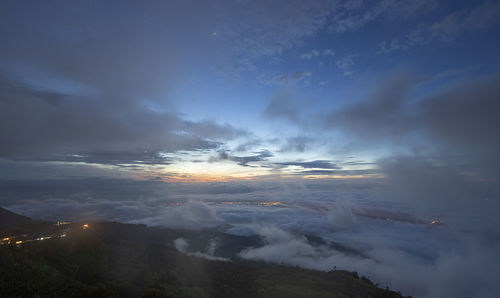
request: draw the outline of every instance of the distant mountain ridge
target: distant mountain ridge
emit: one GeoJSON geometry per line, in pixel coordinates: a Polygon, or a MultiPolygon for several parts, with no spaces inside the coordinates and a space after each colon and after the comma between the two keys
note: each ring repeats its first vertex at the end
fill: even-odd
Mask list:
{"type": "Polygon", "coordinates": [[[20,225],[30,223],[34,221],[31,218],[17,214],[8,210],[4,208],[0,207],[0,228],[8,227],[9,226],[20,225]]]}

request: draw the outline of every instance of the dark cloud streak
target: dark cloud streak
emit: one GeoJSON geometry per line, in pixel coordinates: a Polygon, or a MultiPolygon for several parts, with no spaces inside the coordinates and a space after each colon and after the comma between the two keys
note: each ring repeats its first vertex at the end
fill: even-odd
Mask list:
{"type": "Polygon", "coordinates": [[[215,162],[228,160],[236,162],[238,165],[246,167],[250,167],[249,163],[259,162],[262,161],[266,161],[267,159],[268,158],[273,156],[273,153],[268,150],[263,150],[258,152],[254,152],[255,154],[254,155],[246,156],[238,156],[232,155],[229,153],[225,151],[221,151],[216,157],[211,157],[208,162],[215,162]]]}
{"type": "Polygon", "coordinates": [[[277,165],[284,166],[296,166],[301,167],[306,169],[310,168],[331,169],[339,169],[340,167],[330,161],[326,160],[313,160],[315,161],[304,162],[306,161],[286,162],[280,163],[276,163],[277,165]]]}

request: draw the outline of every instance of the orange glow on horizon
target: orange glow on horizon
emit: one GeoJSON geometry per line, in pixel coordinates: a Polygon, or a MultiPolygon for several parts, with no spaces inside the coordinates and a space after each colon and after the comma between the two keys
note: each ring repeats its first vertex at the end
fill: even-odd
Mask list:
{"type": "Polygon", "coordinates": [[[207,175],[199,174],[195,175],[187,174],[185,175],[168,176],[164,176],[158,175],[161,177],[160,181],[167,182],[195,183],[200,183],[221,182],[244,181],[249,181],[256,177],[227,176],[219,175],[207,175]]]}
{"type": "MultiPolygon", "coordinates": [[[[248,181],[283,179],[306,179],[310,180],[323,179],[366,179],[370,178],[377,179],[382,179],[386,177],[380,174],[358,175],[306,175],[302,176],[298,175],[220,175],[198,174],[164,175],[159,174],[157,180],[162,182],[197,183],[229,182],[248,181]]],[[[147,178],[141,177],[137,180],[147,180],[147,178]]]]}

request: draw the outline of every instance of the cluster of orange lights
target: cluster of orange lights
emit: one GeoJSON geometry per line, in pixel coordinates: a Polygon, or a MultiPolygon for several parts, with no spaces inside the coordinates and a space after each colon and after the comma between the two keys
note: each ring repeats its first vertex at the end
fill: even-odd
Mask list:
{"type": "MultiPolygon", "coordinates": [[[[0,238],[0,245],[9,244],[21,245],[22,244],[35,241],[41,241],[51,239],[56,237],[61,238],[65,238],[70,228],[65,228],[67,229],[62,230],[60,234],[55,234],[43,236],[36,238],[31,238],[27,235],[25,234],[6,237],[0,238]],[[16,240],[17,237],[17,239],[21,238],[24,240],[16,240]]],[[[55,225],[57,226],[66,225],[70,224],[70,222],[57,222],[55,225]]],[[[83,224],[81,229],[85,230],[89,229],[89,224],[83,224]]]]}
{"type": "Polygon", "coordinates": [[[3,244],[11,244],[12,242],[16,244],[17,245],[19,245],[23,243],[25,241],[20,240],[13,242],[13,238],[15,238],[15,236],[11,236],[13,237],[6,237],[2,238],[0,243],[3,244]]]}
{"type": "Polygon", "coordinates": [[[444,223],[442,221],[438,220],[433,220],[429,223],[432,225],[443,225],[444,223]]]}
{"type": "MultiPolygon", "coordinates": [[[[26,239],[27,235],[23,235],[19,236],[15,236],[7,237],[1,239],[0,244],[14,244],[19,245],[25,243],[36,241],[41,241],[50,239],[54,237],[54,235],[44,236],[36,238],[30,239],[26,239]],[[24,237],[24,240],[16,240],[15,242],[14,238],[18,238],[20,237],[24,237]]],[[[66,236],[66,232],[62,232],[64,233],[59,237],[64,237],[66,236]]]]}

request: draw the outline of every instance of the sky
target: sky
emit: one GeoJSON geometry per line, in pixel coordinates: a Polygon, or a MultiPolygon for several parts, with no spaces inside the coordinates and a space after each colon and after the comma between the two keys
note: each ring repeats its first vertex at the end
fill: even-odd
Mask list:
{"type": "Polygon", "coordinates": [[[0,64],[2,118],[0,159],[10,173],[2,173],[5,178],[26,178],[33,172],[27,168],[50,167],[46,175],[56,177],[69,175],[60,168],[73,168],[76,176],[83,167],[106,176],[108,171],[135,178],[194,181],[219,181],[277,175],[324,176],[347,176],[382,175],[375,164],[381,159],[402,155],[446,156],[458,159],[464,154],[476,155],[476,150],[491,149],[499,143],[495,136],[498,54],[499,41],[494,34],[498,30],[499,4],[495,1],[220,1],[209,3],[202,1],[151,1],[146,3],[102,1],[50,1],[46,2],[4,1],[2,5],[0,64]],[[474,98],[478,91],[487,97],[474,98]],[[465,98],[454,98],[458,92],[465,98]]]}
{"type": "MultiPolygon", "coordinates": [[[[500,247],[498,225],[500,181],[500,72],[500,1],[355,0],[343,1],[242,1],[6,1],[0,4],[0,205],[35,218],[102,219],[196,228],[230,222],[238,233],[255,233],[270,237],[270,251],[248,251],[244,256],[268,260],[297,228],[344,241],[370,251],[388,264],[420,264],[414,253],[407,255],[417,243],[435,244],[434,251],[426,253],[436,267],[424,265],[413,276],[418,283],[409,285],[397,278],[402,269],[378,269],[372,264],[350,262],[382,280],[423,297],[455,296],[488,297],[497,290],[489,280],[473,280],[455,293],[428,278],[431,271],[443,273],[435,280],[455,282],[448,273],[456,271],[458,258],[474,264],[494,258],[491,248],[500,247]],[[288,205],[267,217],[266,205],[241,205],[229,210],[219,200],[246,202],[275,201],[288,205]],[[366,215],[376,209],[384,215],[405,214],[397,227],[389,227],[366,215]],[[446,223],[440,232],[426,236],[427,223],[435,219],[446,223]],[[193,201],[180,209],[165,208],[171,203],[193,201]],[[380,246],[387,241],[399,243],[393,247],[380,246]],[[403,238],[406,233],[415,233],[415,239],[403,238]],[[261,227],[260,220],[273,226],[261,227]],[[401,256],[396,263],[390,255],[401,256]]],[[[319,269],[315,264],[290,256],[294,263],[319,269]]],[[[493,261],[488,273],[500,272],[493,261]]],[[[309,250],[299,238],[297,247],[309,250]]]]}

